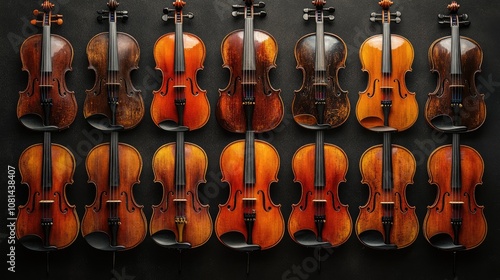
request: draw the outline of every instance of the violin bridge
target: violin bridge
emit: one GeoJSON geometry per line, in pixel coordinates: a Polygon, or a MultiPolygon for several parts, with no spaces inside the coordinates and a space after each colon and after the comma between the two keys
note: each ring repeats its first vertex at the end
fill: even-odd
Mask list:
{"type": "Polygon", "coordinates": [[[173,199],[173,202],[187,202],[187,199],[183,198],[177,198],[173,199]]]}
{"type": "Polygon", "coordinates": [[[396,203],[392,201],[381,201],[380,203],[383,205],[393,205],[396,203]]]}
{"type": "Polygon", "coordinates": [[[325,203],[328,201],[325,199],[313,199],[312,202],[315,203],[325,203]]]}
{"type": "Polygon", "coordinates": [[[450,201],[449,204],[456,205],[462,205],[465,203],[462,201],[450,201]]]}
{"type": "Polygon", "coordinates": [[[120,203],[123,201],[119,200],[107,200],[106,203],[120,203]]]}
{"type": "Polygon", "coordinates": [[[39,203],[42,204],[49,204],[54,203],[54,200],[40,200],[39,203]]]}

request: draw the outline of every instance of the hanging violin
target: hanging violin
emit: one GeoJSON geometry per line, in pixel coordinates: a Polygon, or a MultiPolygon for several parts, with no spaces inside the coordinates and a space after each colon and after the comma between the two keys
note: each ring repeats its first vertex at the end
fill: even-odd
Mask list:
{"type": "Polygon", "coordinates": [[[146,237],[147,223],[141,206],[135,202],[132,190],[133,186],[139,182],[139,178],[142,167],[142,160],[138,151],[130,145],[118,142],[118,131],[135,127],[144,114],[144,108],[139,91],[135,90],[130,80],[129,74],[131,70],[136,69],[139,56],[139,48],[135,39],[128,34],[117,32],[116,23],[117,19],[127,19],[128,15],[127,11],[116,11],[118,4],[115,0],[109,0],[108,5],[109,11],[99,11],[98,20],[109,19],[109,32],[100,33],[92,38],[88,44],[87,50],[90,66],[96,73],[96,82],[93,89],[87,91],[87,96],[84,106],[84,114],[89,124],[105,132],[111,132],[111,142],[98,145],[89,152],[86,161],[86,167],[90,182],[96,186],[96,196],[94,202],[86,207],[82,223],[82,235],[91,246],[98,249],[109,251],[127,250],[136,246],[146,237]]]}
{"type": "Polygon", "coordinates": [[[271,130],[278,125],[283,116],[283,104],[278,90],[273,89],[269,82],[268,71],[273,68],[277,52],[277,43],[271,35],[264,31],[254,30],[253,21],[255,15],[265,16],[265,11],[256,12],[254,8],[264,8],[263,1],[256,4],[249,0],[245,0],[245,5],[233,5],[233,16],[243,15],[245,19],[245,29],[233,31],[223,39],[221,50],[225,68],[231,71],[231,79],[228,86],[220,92],[217,108],[217,119],[222,127],[232,132],[245,132],[245,140],[234,141],[225,147],[220,158],[220,165],[223,176],[222,180],[230,185],[230,195],[226,203],[219,206],[219,211],[215,223],[215,231],[218,238],[223,244],[234,249],[247,252],[271,248],[280,241],[284,233],[284,222],[279,205],[274,204],[269,195],[269,187],[272,182],[276,182],[279,168],[279,156],[275,148],[267,142],[255,139],[255,133],[271,130]],[[243,8],[243,12],[237,11],[243,8]]]}
{"type": "Polygon", "coordinates": [[[394,3],[389,0],[383,0],[378,3],[382,8],[382,14],[372,13],[370,20],[373,22],[381,21],[383,28],[383,34],[375,35],[365,40],[360,49],[360,57],[362,65],[362,70],[368,73],[369,77],[367,88],[359,94],[359,98],[356,107],[356,116],[360,124],[364,127],[371,130],[376,130],[376,127],[386,126],[384,122],[387,121],[389,126],[403,132],[414,124],[418,116],[418,105],[416,101],[415,94],[409,91],[406,86],[405,77],[406,73],[411,70],[411,65],[413,61],[414,55],[413,47],[407,39],[399,35],[391,34],[390,26],[392,22],[400,23],[401,12],[390,13],[389,7],[394,3]],[[392,107],[387,118],[385,116],[381,106],[388,106],[392,107]]]}
{"type": "Polygon", "coordinates": [[[303,74],[303,83],[300,89],[295,92],[292,107],[292,113],[295,121],[300,125],[306,128],[313,129],[321,129],[338,127],[346,121],[350,112],[350,103],[346,92],[342,90],[338,84],[337,77],[337,70],[344,68],[347,55],[347,48],[344,41],[335,34],[324,32],[323,20],[334,20],[334,15],[324,15],[324,12],[334,12],[334,7],[323,8],[327,1],[318,0],[320,1],[312,1],[317,9],[306,9],[303,17],[306,21],[313,16],[316,20],[316,33],[306,35],[299,39],[295,46],[294,52],[297,63],[297,69],[301,70],[303,74]],[[309,13],[315,12],[314,16],[309,13]]]}
{"type": "Polygon", "coordinates": [[[360,212],[356,221],[355,229],[359,240],[366,246],[378,249],[397,249],[406,247],[413,243],[417,237],[419,229],[419,224],[415,211],[415,207],[409,205],[406,199],[406,187],[413,182],[416,166],[415,159],[409,150],[401,146],[392,144],[391,133],[409,128],[417,118],[418,110],[414,95],[407,92],[403,78],[413,58],[413,50],[409,42],[400,36],[390,34],[390,21],[400,22],[401,12],[390,13],[389,8],[394,2],[387,0],[383,0],[378,3],[382,8],[382,13],[378,15],[372,12],[371,21],[382,21],[383,27],[383,36],[377,35],[368,39],[361,47],[360,52],[364,67],[372,78],[366,92],[360,94],[356,110],[359,123],[366,128],[383,134],[383,144],[374,146],[365,151],[360,160],[360,168],[363,183],[369,185],[369,198],[366,204],[360,207],[360,212]]]}
{"type": "Polygon", "coordinates": [[[316,143],[303,146],[293,155],[292,166],[296,182],[300,182],[303,188],[301,200],[292,206],[292,210],[288,222],[288,231],[292,239],[299,244],[310,247],[336,247],[348,240],[352,230],[352,221],[347,206],[342,204],[338,197],[338,184],[346,181],[345,177],[348,166],[348,160],[344,151],[335,145],[324,143],[324,129],[335,127],[343,123],[347,118],[350,108],[347,92],[342,91],[338,83],[338,70],[344,67],[347,56],[347,48],[344,41],[334,34],[324,32],[324,19],[333,20],[335,16],[323,14],[334,12],[334,7],[324,7],[326,0],[314,0],[315,9],[304,9],[304,20],[314,17],[316,21],[316,34],[309,34],[301,38],[296,44],[295,51],[298,67],[304,74],[304,83],[301,89],[295,92],[295,98],[292,107],[294,118],[299,125],[316,130],[316,143]]]}
{"type": "Polygon", "coordinates": [[[470,146],[460,145],[460,134],[477,129],[484,123],[486,110],[482,94],[478,93],[475,86],[475,73],[479,72],[482,59],[482,51],[478,44],[471,39],[459,36],[459,29],[461,25],[469,25],[468,16],[464,14],[458,14],[459,6],[455,0],[448,7],[450,15],[439,15],[439,24],[449,24],[451,28],[451,37],[446,37],[439,39],[432,44],[429,50],[429,57],[433,71],[439,73],[439,82],[436,91],[430,94],[426,105],[426,118],[431,126],[439,131],[452,134],[452,144],[437,148],[429,157],[427,166],[429,175],[429,182],[438,188],[437,196],[433,205],[429,206],[423,223],[424,235],[430,244],[440,249],[454,251],[471,249],[480,245],[486,237],[487,231],[487,224],[483,212],[484,207],[477,204],[474,195],[476,186],[482,184],[482,177],[484,170],[484,163],[480,154],[470,146]]]}
{"type": "Polygon", "coordinates": [[[68,203],[65,192],[66,186],[73,183],[73,176],[75,168],[75,159],[71,152],[65,147],[51,142],[51,132],[67,128],[73,121],[78,107],[73,92],[68,90],[65,83],[65,73],[70,70],[73,56],[73,49],[70,43],[62,37],[51,33],[51,23],[62,24],[62,15],[51,13],[55,5],[47,0],[42,3],[42,10],[35,10],[34,14],[36,18],[30,22],[35,25],[41,23],[43,30],[43,34],[34,35],[26,39],[20,49],[23,70],[27,71],[30,76],[30,81],[25,91],[21,92],[17,109],[19,119],[27,128],[45,133],[43,144],[35,144],[24,150],[19,159],[19,168],[22,178],[22,183],[29,186],[29,198],[26,204],[19,207],[16,229],[16,236],[25,247],[38,251],[51,251],[68,247],[77,239],[80,224],[77,213],[74,205],[68,203]]]}
{"type": "Polygon", "coordinates": [[[174,19],[175,27],[175,33],[168,33],[158,39],[154,48],[154,56],[159,70],[163,73],[163,83],[161,89],[154,92],[154,98],[151,107],[151,116],[156,125],[164,130],[176,132],[177,137],[176,142],[164,145],[157,150],[153,157],[153,169],[155,176],[155,182],[160,182],[163,186],[163,195],[161,203],[154,206],[150,224],[150,233],[154,241],[162,246],[179,249],[194,248],[202,245],[208,241],[212,232],[212,221],[208,211],[209,207],[200,203],[197,194],[197,188],[200,183],[206,182],[205,177],[208,163],[206,153],[197,145],[184,142],[184,131],[198,129],[207,122],[210,112],[210,108],[205,91],[200,89],[196,82],[196,73],[203,68],[203,63],[205,55],[205,47],[201,39],[191,33],[183,33],[182,26],[184,18],[194,18],[192,13],[183,14],[184,0],[175,0],[173,9],[164,9],[163,20],[174,19]]]}

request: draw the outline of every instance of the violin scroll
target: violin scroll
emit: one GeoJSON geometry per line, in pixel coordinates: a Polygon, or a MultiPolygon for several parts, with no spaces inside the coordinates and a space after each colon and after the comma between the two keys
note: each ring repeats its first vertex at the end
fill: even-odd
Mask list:
{"type": "Polygon", "coordinates": [[[42,10],[37,10],[37,9],[33,11],[33,15],[37,18],[31,20],[31,25],[36,25],[40,23],[43,25],[50,25],[50,23],[55,23],[62,26],[63,22],[62,15],[58,14],[52,14],[52,11],[54,7],[54,4],[47,0],[40,6],[42,6],[42,10]],[[47,14],[48,14],[49,20],[46,21],[45,16],[47,14]]]}
{"type": "Polygon", "coordinates": [[[176,15],[179,18],[175,21],[180,21],[184,18],[188,18],[190,19],[194,18],[194,14],[190,12],[185,14],[182,14],[182,10],[186,3],[185,1],[180,0],[176,0],[173,4],[174,8],[176,9],[166,8],[163,9],[163,13],[162,20],[166,22],[170,19],[176,19],[176,15]],[[171,13],[175,13],[174,16],[170,15],[171,13]]]}
{"type": "Polygon", "coordinates": [[[116,11],[116,10],[119,5],[119,3],[115,0],[110,0],[107,4],[109,10],[101,10],[96,12],[100,15],[97,17],[97,21],[100,23],[107,19],[110,20],[109,13],[112,12],[110,13],[116,12],[116,18],[118,18],[122,20],[122,22],[126,22],[128,19],[128,11],[116,11]]]}
{"type": "Polygon", "coordinates": [[[254,12],[254,8],[263,8],[265,7],[265,3],[261,1],[260,2],[255,4],[253,2],[255,1],[251,0],[243,0],[245,1],[245,5],[240,5],[238,4],[232,5],[233,9],[232,15],[233,17],[237,17],[241,15],[247,15],[245,14],[247,13],[238,11],[239,9],[243,9],[250,8],[250,15],[253,16],[257,16],[264,17],[268,14],[264,11],[254,12]]]}
{"type": "Polygon", "coordinates": [[[451,26],[468,26],[470,25],[469,16],[466,14],[457,14],[460,7],[460,6],[456,1],[452,1],[452,3],[447,6],[448,9],[450,13],[449,15],[439,14],[438,13],[439,24],[448,24],[451,26]]]}
{"type": "Polygon", "coordinates": [[[303,19],[307,21],[311,18],[315,18],[319,15],[322,17],[318,19],[320,20],[324,20],[326,19],[332,21],[336,18],[332,15],[325,15],[324,13],[332,13],[336,12],[334,7],[329,7],[325,8],[324,6],[327,2],[324,0],[313,0],[312,3],[316,8],[314,9],[310,8],[306,8],[302,11],[304,12],[303,19]],[[317,11],[322,11],[323,13],[317,13],[317,11]]]}

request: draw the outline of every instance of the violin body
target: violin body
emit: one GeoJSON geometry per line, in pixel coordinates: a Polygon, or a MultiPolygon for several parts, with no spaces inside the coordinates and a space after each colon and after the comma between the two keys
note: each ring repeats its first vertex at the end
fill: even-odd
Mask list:
{"type": "Polygon", "coordinates": [[[310,168],[315,165],[316,157],[316,149],[315,144],[307,144],[299,149],[293,157],[292,163],[292,167],[295,177],[294,181],[300,183],[302,187],[302,195],[301,199],[297,204],[293,204],[291,213],[288,222],[288,230],[292,239],[297,242],[296,233],[306,230],[312,232],[317,236],[321,236],[320,242],[327,242],[333,247],[339,246],[348,240],[352,231],[352,224],[350,215],[348,211],[348,206],[341,203],[338,196],[338,188],[339,184],[346,181],[345,177],[348,169],[348,160],[344,151],[335,145],[329,144],[324,144],[324,169],[329,172],[325,172],[325,186],[322,188],[315,188],[315,172],[310,168]],[[320,235],[314,218],[319,212],[326,217],[322,225],[322,231],[320,235]],[[315,200],[323,200],[327,201],[321,206],[315,206],[315,200]],[[322,207],[318,210],[316,207],[322,207]]]}
{"type": "Polygon", "coordinates": [[[208,163],[206,154],[199,146],[189,143],[185,143],[184,148],[185,156],[185,169],[187,170],[185,180],[185,187],[182,194],[176,188],[176,165],[175,161],[176,157],[176,143],[170,143],[164,145],[158,149],[153,157],[153,167],[155,178],[155,182],[161,183],[163,187],[163,195],[160,204],[153,206],[153,212],[150,223],[150,233],[152,237],[165,231],[172,232],[178,242],[187,242],[194,248],[202,245],[208,241],[212,232],[212,220],[209,213],[209,206],[201,204],[197,196],[199,183],[206,183],[205,176],[208,163]],[[186,199],[184,208],[182,211],[187,220],[183,228],[183,232],[179,233],[175,218],[179,215],[175,199],[182,198],[186,199]]]}
{"type": "Polygon", "coordinates": [[[73,176],[75,168],[75,159],[69,150],[61,145],[55,144],[51,144],[52,164],[52,188],[45,188],[41,182],[42,174],[43,144],[36,144],[27,148],[21,155],[19,161],[19,168],[22,179],[22,183],[28,185],[29,189],[28,202],[24,205],[19,207],[18,216],[16,226],[16,236],[20,241],[24,245],[30,249],[40,251],[46,251],[50,249],[43,246],[44,241],[54,249],[61,249],[69,246],[75,241],[78,235],[80,225],[75,206],[70,204],[66,198],[66,186],[73,183],[73,176]],[[52,223],[49,236],[46,237],[44,230],[40,223],[46,217],[52,218],[52,223]]]}
{"type": "Polygon", "coordinates": [[[282,239],[285,227],[280,205],[275,205],[270,198],[269,193],[270,184],[277,181],[277,175],[279,168],[279,156],[275,148],[266,142],[259,140],[255,140],[255,162],[256,174],[254,187],[250,190],[244,186],[245,140],[237,140],[226,146],[221,155],[220,160],[220,166],[223,176],[222,181],[228,183],[230,187],[230,194],[226,203],[219,206],[219,211],[215,223],[215,231],[218,238],[223,244],[228,244],[227,240],[224,240],[224,234],[235,232],[243,236],[245,240],[248,240],[247,228],[243,218],[245,214],[245,204],[244,197],[254,197],[254,202],[255,220],[253,224],[252,236],[253,244],[259,245],[261,250],[267,249],[273,247],[282,239]]]}
{"type": "Polygon", "coordinates": [[[467,127],[467,131],[472,131],[477,129],[484,123],[486,116],[486,107],[484,99],[484,94],[478,93],[475,83],[475,77],[476,73],[480,72],[483,56],[482,50],[478,43],[471,39],[466,37],[460,37],[460,60],[464,62],[462,67],[460,76],[454,75],[450,72],[450,66],[452,62],[452,49],[451,51],[452,40],[451,35],[437,40],[433,43],[429,49],[429,59],[432,72],[438,73],[438,83],[435,91],[429,94],[425,107],[425,117],[427,122],[435,128],[431,120],[443,116],[447,116],[451,118],[456,118],[454,111],[451,106],[453,94],[453,84],[463,85],[461,92],[462,105],[459,109],[459,116],[461,120],[461,125],[467,127]]]}
{"type": "Polygon", "coordinates": [[[87,46],[87,54],[89,62],[89,69],[92,69],[96,75],[96,80],[92,89],[86,91],[86,97],[83,110],[85,118],[98,115],[110,119],[114,118],[108,103],[108,87],[114,87],[113,90],[117,93],[120,104],[117,108],[116,113],[116,125],[121,125],[125,129],[130,129],[134,127],[142,120],[144,113],[144,104],[140,91],[136,90],[133,85],[130,76],[131,71],[138,68],[138,63],[140,55],[140,50],[137,42],[131,35],[117,31],[117,46],[119,71],[112,75],[108,75],[108,54],[109,36],[107,31],[94,36],[89,42],[87,46]],[[115,81],[120,85],[114,86],[107,85],[108,80],[115,81]]]}
{"type": "Polygon", "coordinates": [[[384,126],[384,114],[380,107],[382,101],[386,99],[384,87],[389,89],[391,96],[392,106],[387,125],[401,131],[406,130],[414,124],[418,116],[418,105],[414,94],[407,89],[405,82],[405,76],[407,72],[411,71],[411,65],[413,61],[414,55],[413,47],[407,39],[401,36],[393,34],[391,36],[392,70],[390,75],[383,74],[382,67],[383,57],[382,55],[383,35],[378,34],[368,38],[362,45],[360,49],[360,58],[362,65],[362,70],[368,73],[369,77],[369,81],[366,90],[360,93],[356,108],[356,116],[360,124],[367,129],[371,129],[375,127],[384,126]]]}
{"type": "MultiPolygon", "coordinates": [[[[275,62],[277,54],[278,48],[276,41],[269,33],[259,30],[254,30],[255,64],[256,65],[255,74],[252,74],[252,79],[255,79],[254,92],[255,105],[252,118],[253,130],[257,133],[269,131],[278,126],[283,117],[283,104],[280,94],[280,90],[277,90],[272,87],[269,80],[269,71],[276,67],[275,62]]],[[[223,128],[231,132],[242,133],[246,132],[246,121],[243,103],[244,87],[242,83],[244,76],[242,55],[244,52],[244,30],[236,30],[227,35],[224,39],[221,46],[221,51],[224,64],[223,67],[230,69],[230,81],[226,88],[219,91],[219,97],[216,112],[216,116],[219,123],[223,128]]]]}
{"type": "Polygon", "coordinates": [[[341,89],[337,79],[338,71],[345,67],[345,63],[347,56],[347,48],[344,41],[336,35],[329,33],[324,33],[325,50],[326,80],[325,92],[326,98],[323,116],[318,116],[318,111],[316,105],[315,90],[319,87],[314,83],[321,83],[321,81],[316,81],[315,65],[316,51],[316,35],[312,34],[304,35],[296,44],[294,52],[297,63],[297,69],[302,70],[303,76],[303,82],[301,88],[295,92],[292,107],[292,113],[296,122],[307,127],[318,125],[322,118],[322,124],[327,124],[330,128],[334,128],[343,124],[348,118],[350,111],[350,103],[346,92],[341,89]]]}
{"type": "Polygon", "coordinates": [[[404,147],[397,145],[392,145],[391,151],[393,172],[392,173],[392,191],[384,190],[383,185],[383,145],[377,145],[368,149],[362,156],[360,160],[360,169],[362,176],[362,183],[368,185],[369,189],[369,198],[367,202],[364,206],[360,206],[360,211],[356,223],[356,235],[361,239],[361,234],[375,231],[379,233],[383,236],[382,240],[386,239],[382,216],[390,215],[393,220],[389,238],[391,242],[399,248],[403,248],[410,245],[417,238],[419,229],[419,223],[415,211],[415,207],[409,205],[406,199],[406,189],[407,185],[412,184],[416,168],[415,160],[412,154],[404,147]],[[387,210],[384,206],[384,202],[393,202],[391,211],[388,215],[387,210]]]}
{"type": "MultiPolygon", "coordinates": [[[[195,35],[183,32],[183,37],[185,62],[184,63],[184,73],[181,78],[182,82],[186,86],[184,90],[185,93],[186,105],[184,109],[184,114],[189,117],[184,119],[183,124],[192,131],[205,125],[209,118],[210,114],[210,107],[205,90],[200,89],[196,81],[196,76],[198,71],[203,69],[203,64],[206,52],[204,43],[195,35]]],[[[179,124],[179,117],[175,105],[176,96],[174,87],[176,83],[174,79],[176,77],[174,64],[175,62],[175,45],[175,33],[170,33],[164,35],[158,39],[154,47],[154,56],[156,63],[156,68],[162,72],[163,78],[163,82],[161,87],[158,91],[154,91],[153,100],[151,106],[151,115],[155,125],[167,120],[179,124]]]]}
{"type": "Polygon", "coordinates": [[[27,115],[37,115],[42,123],[45,117],[43,107],[39,105],[42,103],[41,84],[45,78],[50,86],[48,94],[52,99],[51,113],[49,119],[51,125],[63,129],[68,128],[75,118],[77,113],[77,104],[73,91],[68,90],[65,81],[65,74],[72,69],[71,65],[73,58],[73,49],[70,43],[64,38],[53,33],[50,37],[50,43],[52,66],[52,71],[49,77],[41,77],[42,51],[42,34],[36,34],[26,39],[21,46],[20,53],[22,64],[22,69],[29,74],[27,89],[21,92],[17,106],[17,118],[21,119],[27,115]]]}
{"type": "Polygon", "coordinates": [[[129,249],[135,247],[145,238],[147,229],[147,222],[141,206],[136,203],[133,196],[133,186],[139,183],[139,179],[142,166],[142,160],[138,151],[133,147],[127,144],[122,143],[118,143],[118,167],[120,175],[119,185],[115,188],[110,188],[110,143],[103,143],[93,148],[89,153],[86,160],[86,165],[87,173],[89,178],[88,182],[94,184],[96,188],[96,196],[94,202],[90,205],[86,206],[85,213],[82,222],[82,234],[93,247],[104,250],[108,250],[110,246],[110,242],[112,234],[108,222],[108,217],[115,216],[120,218],[120,222],[116,236],[116,243],[124,249],[129,249]],[[121,203],[112,203],[119,200],[121,203]]]}
{"type": "Polygon", "coordinates": [[[476,150],[468,146],[460,145],[460,166],[461,187],[458,194],[453,188],[452,179],[452,145],[445,145],[435,150],[429,157],[427,166],[429,175],[429,182],[437,187],[437,194],[436,199],[432,205],[427,207],[427,212],[423,224],[425,238],[432,244],[434,244],[433,239],[440,236],[446,235],[453,239],[455,234],[450,222],[454,217],[459,217],[462,219],[460,229],[456,240],[460,240],[457,245],[463,245],[465,249],[471,249],[480,245],[485,238],[487,233],[487,225],[483,210],[484,207],[477,204],[475,198],[475,189],[477,185],[482,184],[482,177],[484,169],[484,163],[482,158],[476,150]],[[453,209],[453,201],[463,201],[461,207],[453,209]],[[459,213],[454,212],[458,209],[459,213]]]}

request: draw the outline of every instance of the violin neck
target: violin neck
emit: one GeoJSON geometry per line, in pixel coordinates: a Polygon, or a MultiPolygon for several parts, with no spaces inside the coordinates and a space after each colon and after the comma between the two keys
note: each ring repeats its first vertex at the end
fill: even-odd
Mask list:
{"type": "Polygon", "coordinates": [[[52,72],[52,66],[51,45],[51,29],[50,25],[44,25],[43,27],[42,40],[42,46],[41,67],[42,77],[43,77],[52,72]]]}
{"type": "Polygon", "coordinates": [[[324,148],[324,130],[317,130],[316,134],[315,153],[315,180],[314,184],[315,188],[320,189],[324,188],[325,186],[325,171],[324,148]]]}
{"type": "Polygon", "coordinates": [[[118,136],[118,132],[114,131],[112,132],[111,133],[111,137],[109,153],[109,185],[111,189],[117,188],[119,186],[120,182],[119,165],[118,136]]]}
{"type": "Polygon", "coordinates": [[[381,25],[383,25],[383,36],[382,63],[382,73],[386,75],[390,75],[392,72],[392,55],[391,36],[390,22],[385,22],[381,25]]]}
{"type": "Polygon", "coordinates": [[[462,74],[461,65],[461,50],[460,41],[459,26],[457,25],[451,27],[451,42],[452,40],[451,50],[452,54],[451,55],[451,75],[456,76],[458,76],[462,74]]]}
{"type": "Polygon", "coordinates": [[[185,147],[184,132],[180,131],[176,133],[176,153],[175,158],[176,156],[175,167],[175,185],[177,190],[179,191],[184,188],[186,184],[185,179],[185,147]]]}
{"type": "Polygon", "coordinates": [[[456,133],[455,132],[452,136],[452,168],[451,189],[453,190],[460,191],[461,189],[461,163],[460,146],[460,134],[456,133]]]}
{"type": "MultiPolygon", "coordinates": [[[[118,72],[119,68],[118,61],[118,56],[117,35],[116,12],[117,11],[109,12],[109,28],[108,63],[108,71],[110,75],[108,79],[114,76],[111,74],[118,72]]],[[[117,82],[113,80],[107,82],[117,82]]]]}
{"type": "Polygon", "coordinates": [[[382,182],[382,186],[383,190],[388,191],[392,191],[393,187],[393,183],[392,176],[393,173],[392,168],[392,149],[391,132],[384,132],[383,135],[383,150],[382,161],[383,159],[382,166],[382,177],[383,175],[382,182]]]}
{"type": "Polygon", "coordinates": [[[51,132],[47,131],[44,132],[43,152],[42,175],[42,188],[45,190],[50,190],[52,187],[52,155],[51,150],[52,152],[51,145],[51,132]]]}
{"type": "Polygon", "coordinates": [[[247,81],[243,80],[243,83],[248,82],[253,82],[253,75],[245,74],[245,72],[251,71],[255,71],[256,69],[254,42],[253,7],[246,7],[245,20],[244,34],[243,59],[243,74],[244,78],[250,79],[247,81]]]}
{"type": "Polygon", "coordinates": [[[316,50],[315,65],[315,69],[318,73],[319,71],[323,72],[326,71],[325,60],[325,52],[324,31],[324,27],[323,10],[316,10],[316,50]]]}
{"type": "Polygon", "coordinates": [[[244,179],[245,187],[253,187],[256,181],[255,164],[255,135],[254,131],[246,131],[245,143],[244,160],[244,179]]]}
{"type": "Polygon", "coordinates": [[[175,47],[174,70],[176,74],[185,72],[184,44],[183,43],[183,29],[182,12],[180,11],[176,11],[175,22],[175,47]]]}

